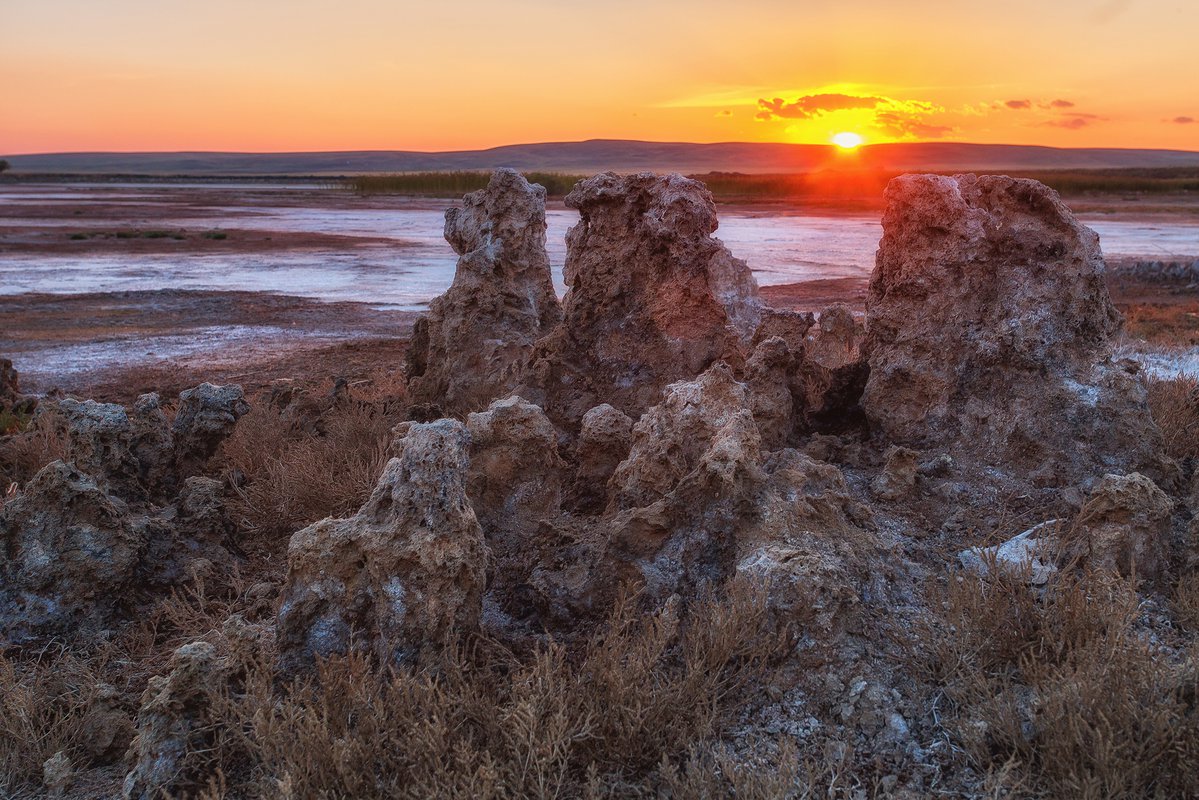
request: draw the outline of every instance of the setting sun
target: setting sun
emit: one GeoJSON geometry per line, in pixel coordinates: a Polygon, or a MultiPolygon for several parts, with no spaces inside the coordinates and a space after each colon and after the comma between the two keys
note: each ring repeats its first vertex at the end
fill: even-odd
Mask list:
{"type": "Polygon", "coordinates": [[[850,150],[859,146],[863,143],[863,139],[859,134],[851,132],[844,132],[836,134],[832,138],[832,142],[842,149],[850,150]]]}

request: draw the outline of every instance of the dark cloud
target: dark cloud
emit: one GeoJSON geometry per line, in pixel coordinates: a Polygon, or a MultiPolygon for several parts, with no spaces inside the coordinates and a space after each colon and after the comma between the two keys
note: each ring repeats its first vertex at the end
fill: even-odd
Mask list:
{"type": "Polygon", "coordinates": [[[1178,116],[1171,121],[1176,124],[1193,124],[1196,122],[1195,118],[1188,116],[1178,116]]]}
{"type": "Polygon", "coordinates": [[[939,125],[926,122],[918,118],[895,111],[878,111],[875,116],[875,124],[886,133],[897,138],[911,137],[924,139],[943,138],[955,129],[951,126],[939,125]]]}
{"type": "Polygon", "coordinates": [[[1023,110],[1031,108],[1031,101],[1026,99],[1022,100],[1009,100],[1004,103],[1007,108],[1017,110],[1023,110]]]}
{"type": "Polygon", "coordinates": [[[872,109],[888,102],[886,98],[869,96],[857,96],[835,93],[827,93],[800,97],[789,103],[777,97],[772,100],[759,99],[758,104],[759,110],[755,116],[759,120],[788,119],[809,119],[829,112],[853,109],[872,109]]]}
{"type": "Polygon", "coordinates": [[[1061,99],[1055,99],[1050,102],[1047,107],[1055,109],[1061,109],[1072,108],[1076,105],[1072,101],[1061,99]]]}

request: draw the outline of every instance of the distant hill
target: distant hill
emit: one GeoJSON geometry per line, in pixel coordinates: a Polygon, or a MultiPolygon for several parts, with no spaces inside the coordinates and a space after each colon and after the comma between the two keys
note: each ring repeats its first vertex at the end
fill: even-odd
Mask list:
{"type": "Polygon", "coordinates": [[[895,170],[1011,169],[1020,170],[1199,167],[1199,151],[1098,148],[1066,148],[938,142],[867,145],[851,155],[840,153],[832,146],[765,143],[720,143],[706,144],[620,140],[591,140],[587,141],[512,145],[482,150],[441,152],[363,151],[287,153],[173,152],[120,153],[112,152],[56,153],[5,156],[15,172],[38,173],[207,176],[211,175],[344,175],[361,173],[466,170],[486,170],[505,165],[523,170],[586,173],[611,170],[623,172],[645,170],[697,173],[720,171],[755,173],[787,173],[856,166],[895,170]]]}

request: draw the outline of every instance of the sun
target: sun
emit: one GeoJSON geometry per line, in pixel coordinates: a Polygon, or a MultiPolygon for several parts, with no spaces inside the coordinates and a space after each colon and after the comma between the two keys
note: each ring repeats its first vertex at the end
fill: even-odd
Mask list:
{"type": "Polygon", "coordinates": [[[839,147],[845,150],[851,150],[856,148],[863,143],[863,139],[859,134],[851,132],[842,132],[835,134],[832,138],[832,142],[839,147]]]}

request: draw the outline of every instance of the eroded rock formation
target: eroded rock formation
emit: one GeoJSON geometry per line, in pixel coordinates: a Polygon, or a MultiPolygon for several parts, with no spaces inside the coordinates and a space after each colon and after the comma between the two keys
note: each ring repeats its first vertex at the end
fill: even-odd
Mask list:
{"type": "Polygon", "coordinates": [[[647,173],[623,177],[606,172],[579,183],[566,199],[567,205],[578,210],[582,220],[568,232],[565,279],[569,289],[563,301],[564,321],[560,328],[538,344],[531,382],[545,395],[535,397],[557,423],[574,430],[587,411],[604,402],[635,418],[658,401],[665,386],[674,381],[691,379],[721,359],[740,365],[762,312],[756,283],[745,262],[735,258],[713,234],[718,226],[712,196],[701,183],[676,175],[659,176],[647,173]]]}
{"type": "Polygon", "coordinates": [[[869,531],[870,511],[853,500],[840,470],[787,448],[766,456],[751,407],[749,387],[735,380],[726,364],[717,364],[693,381],[669,385],[661,404],[649,410],[633,428],[633,443],[628,458],[617,467],[610,482],[609,539],[594,581],[609,588],[625,582],[641,588],[647,597],[660,601],[676,591],[686,597],[740,576],[766,588],[773,608],[781,617],[830,626],[841,611],[856,603],[863,582],[871,577],[867,565],[878,547],[869,531]]]}
{"type": "Polygon", "coordinates": [[[527,182],[516,170],[496,170],[486,188],[463,197],[463,207],[446,211],[445,237],[459,257],[452,287],[430,304],[429,312],[418,321],[408,353],[406,368],[413,402],[432,405],[442,414],[461,414],[486,408],[490,401],[505,396],[518,385],[532,345],[561,321],[561,309],[554,290],[545,244],[545,188],[527,182]]]}
{"type": "Polygon", "coordinates": [[[464,424],[447,419],[431,423],[408,423],[372,495],[353,517],[320,521],[293,535],[288,550],[288,574],[277,621],[278,647],[283,670],[290,673],[312,664],[315,658],[349,651],[350,647],[371,648],[382,663],[410,662],[448,642],[456,633],[473,629],[479,621],[488,550],[466,491],[469,437],[464,424]]]}
{"type": "Polygon", "coordinates": [[[1166,564],[1174,503],[1152,480],[1138,473],[1127,475],[1106,475],[1099,483],[1079,513],[1066,537],[1066,557],[1082,566],[1150,579],[1156,578],[1166,564]]]}
{"type": "Polygon", "coordinates": [[[469,414],[466,425],[470,438],[468,495],[490,549],[489,586],[507,613],[519,618],[532,614],[526,585],[541,555],[548,549],[542,541],[543,526],[552,523],[560,513],[564,481],[568,476],[566,462],[558,455],[558,436],[553,426],[539,407],[516,396],[493,402],[485,412],[469,414]]]}
{"type": "Polygon", "coordinates": [[[224,572],[234,558],[227,547],[234,528],[223,503],[223,483],[195,475],[246,408],[240,387],[205,386],[183,393],[180,414],[171,430],[154,394],[141,397],[131,413],[121,406],[66,398],[41,405],[42,423],[59,432],[65,457],[43,468],[0,510],[0,641],[22,642],[46,637],[91,634],[129,618],[140,601],[201,573],[224,572]]]}
{"type": "Polygon", "coordinates": [[[137,717],[137,733],[129,751],[134,766],[125,778],[122,797],[126,800],[156,800],[161,797],[186,795],[204,789],[210,774],[206,753],[211,751],[215,736],[212,704],[223,690],[229,667],[212,644],[200,641],[181,646],[171,656],[168,675],[150,678],[137,717]]]}
{"type": "Polygon", "coordinates": [[[1161,439],[1147,409],[1144,392],[1134,364],[1112,362],[1109,341],[1121,323],[1103,282],[1104,266],[1096,234],[1078,222],[1053,191],[1035,181],[996,176],[903,175],[888,184],[882,238],[869,292],[866,347],[870,370],[863,401],[872,428],[892,443],[948,449],[956,460],[997,471],[1004,480],[1045,486],[1078,484],[1106,472],[1155,467],[1161,439]]]}
{"type": "Polygon", "coordinates": [[[603,404],[588,411],[582,419],[575,452],[576,470],[574,484],[574,505],[578,511],[594,513],[602,511],[608,502],[607,487],[618,465],[627,458],[632,445],[634,420],[611,405],[603,404]]]}
{"type": "Polygon", "coordinates": [[[0,641],[21,642],[35,637],[106,625],[132,597],[139,563],[148,544],[149,533],[144,524],[133,518],[125,502],[113,496],[94,478],[71,465],[57,460],[41,470],[18,497],[0,508],[0,602],[0,641]]]}
{"type": "Polygon", "coordinates": [[[196,474],[207,460],[215,453],[221,442],[231,434],[238,419],[249,411],[242,388],[236,385],[219,386],[204,382],[199,386],[180,393],[180,404],[171,429],[174,446],[176,468],[182,478],[196,474]]]}

